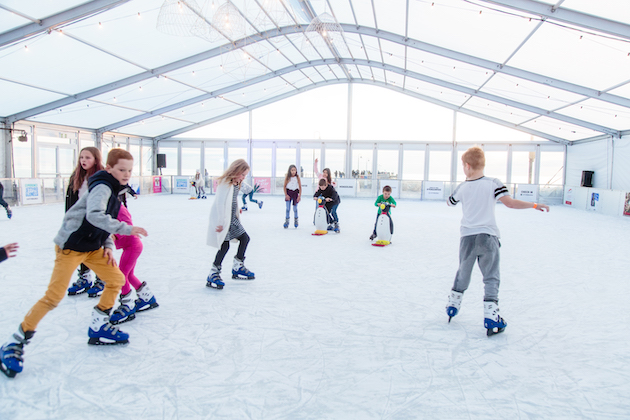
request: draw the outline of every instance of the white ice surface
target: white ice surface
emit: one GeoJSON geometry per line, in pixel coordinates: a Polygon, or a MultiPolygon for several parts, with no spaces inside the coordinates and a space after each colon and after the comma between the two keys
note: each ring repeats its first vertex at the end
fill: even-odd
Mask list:
{"type": "MultiPolygon", "coordinates": [[[[630,369],[628,291],[630,220],[553,206],[550,213],[497,207],[497,220],[502,233],[500,308],[509,325],[504,333],[487,339],[483,325],[483,287],[477,267],[459,313],[448,325],[444,306],[457,268],[461,208],[448,208],[445,203],[402,200],[393,212],[395,231],[391,247],[371,247],[368,239],[377,213],[372,200],[344,198],[339,210],[341,233],[311,237],[314,203],[308,199],[299,205],[301,227],[285,229],[283,197],[257,195],[266,202],[260,211],[254,204],[241,218],[251,238],[245,265],[256,273],[256,281],[234,281],[229,274],[236,245],[232,246],[224,262],[225,290],[207,289],[205,280],[216,251],[205,244],[209,210],[213,200],[188,200],[185,195],[145,196],[129,202],[135,224],[149,230],[136,272],[155,294],[161,306],[120,327],[131,335],[129,346],[87,346],[88,319],[96,300],[83,295],[66,298],[42,320],[30,345],[26,346],[24,371],[12,380],[0,374],[0,419],[401,419],[577,419],[630,419],[630,369]]],[[[0,245],[16,241],[21,245],[18,256],[0,264],[0,342],[6,341],[47,287],[54,257],[52,241],[63,217],[63,204],[14,208],[13,220],[0,219],[0,245]]]]}

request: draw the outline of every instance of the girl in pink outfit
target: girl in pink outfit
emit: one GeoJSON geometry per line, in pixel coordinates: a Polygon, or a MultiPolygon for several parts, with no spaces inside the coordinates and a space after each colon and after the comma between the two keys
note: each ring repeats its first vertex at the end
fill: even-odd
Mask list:
{"type": "MultiPolygon", "coordinates": [[[[119,267],[126,279],[125,285],[122,287],[120,297],[120,306],[114,311],[110,317],[111,324],[117,324],[133,320],[137,312],[152,309],[159,306],[154,296],[146,285],[146,282],[141,282],[135,275],[134,271],[137,261],[143,249],[143,245],[141,241],[137,236],[129,235],[114,235],[114,241],[117,249],[124,249],[120,258],[119,267]],[[131,290],[131,285],[136,291],[137,298],[134,302],[131,290]]],[[[131,215],[125,206],[121,206],[118,216],[118,220],[133,226],[131,215]]]]}

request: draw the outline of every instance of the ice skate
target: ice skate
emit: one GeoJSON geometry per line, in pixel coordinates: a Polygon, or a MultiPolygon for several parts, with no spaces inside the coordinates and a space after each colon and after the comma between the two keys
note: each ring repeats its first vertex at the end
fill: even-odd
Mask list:
{"type": "Polygon", "coordinates": [[[20,325],[17,332],[13,334],[9,341],[4,344],[0,349],[0,371],[10,378],[14,377],[23,370],[23,363],[24,345],[28,344],[35,332],[31,331],[24,332],[21,325],[20,325]]]}
{"type": "Polygon", "coordinates": [[[374,233],[372,233],[369,238],[371,241],[375,239],[377,235],[374,233]]]}
{"type": "Polygon", "coordinates": [[[219,289],[223,289],[223,288],[225,284],[220,276],[221,267],[218,267],[213,264],[210,275],[208,277],[206,286],[209,287],[219,289]]]}
{"type": "Polygon", "coordinates": [[[239,259],[235,257],[234,260],[232,272],[232,278],[242,280],[251,280],[255,279],[254,273],[248,270],[244,265],[244,261],[239,259]]]}
{"type": "Polygon", "coordinates": [[[492,301],[488,302],[484,302],[484,326],[487,330],[487,337],[500,333],[504,331],[507,325],[504,319],[500,316],[498,304],[495,302],[492,301]]]}
{"type": "Polygon", "coordinates": [[[153,294],[148,287],[144,281],[141,286],[136,291],[137,298],[135,301],[135,305],[134,310],[136,313],[148,310],[155,308],[159,306],[153,294]]]}
{"type": "Polygon", "coordinates": [[[299,220],[298,217],[295,217],[294,220],[294,227],[297,228],[299,224],[298,221],[299,220]]]}
{"type": "Polygon", "coordinates": [[[335,222],[333,226],[333,231],[337,233],[340,233],[340,230],[338,222],[335,222]]]}
{"type": "Polygon", "coordinates": [[[127,344],[129,341],[129,335],[119,330],[119,328],[110,323],[108,314],[104,312],[97,307],[93,308],[91,324],[88,330],[88,335],[89,337],[88,344],[93,345],[106,345],[127,344]]]}
{"type": "Polygon", "coordinates": [[[446,311],[449,318],[448,322],[450,323],[452,318],[453,317],[458,314],[462,301],[463,293],[454,291],[452,290],[449,297],[449,301],[446,307],[446,311]]]}
{"type": "Polygon", "coordinates": [[[288,217],[287,219],[286,217],[285,222],[283,225],[283,226],[286,230],[289,226],[290,219],[288,217]]]}
{"type": "Polygon", "coordinates": [[[79,277],[77,281],[73,283],[71,287],[68,290],[68,296],[72,296],[84,293],[88,291],[92,287],[92,283],[89,278],[89,271],[82,272],[80,268],[78,271],[79,277]]]}
{"type": "Polygon", "coordinates": [[[7,215],[8,219],[11,219],[12,217],[12,211],[10,207],[7,207],[6,210],[7,215]]]}
{"type": "Polygon", "coordinates": [[[88,296],[88,297],[93,298],[97,297],[101,295],[103,291],[105,286],[102,280],[97,277],[96,278],[96,279],[93,286],[87,290],[88,296]]]}
{"type": "Polygon", "coordinates": [[[121,294],[119,298],[120,304],[117,309],[113,311],[112,315],[110,317],[110,323],[114,325],[130,321],[135,319],[135,306],[132,293],[130,290],[127,294],[123,295],[121,294]]]}
{"type": "Polygon", "coordinates": [[[263,201],[259,201],[258,203],[259,209],[262,209],[263,203],[263,201]]]}
{"type": "Polygon", "coordinates": [[[247,206],[242,206],[241,210],[243,211],[247,211],[248,210],[247,206]]]}

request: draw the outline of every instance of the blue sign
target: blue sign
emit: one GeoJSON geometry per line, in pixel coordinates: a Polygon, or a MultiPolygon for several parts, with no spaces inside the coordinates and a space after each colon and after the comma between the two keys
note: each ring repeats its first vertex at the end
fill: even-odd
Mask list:
{"type": "Polygon", "coordinates": [[[176,181],[176,188],[186,188],[188,185],[188,180],[181,178],[177,178],[176,181]]]}
{"type": "Polygon", "coordinates": [[[38,197],[38,185],[36,184],[26,184],[25,187],[25,192],[26,198],[34,197],[38,197]]]}

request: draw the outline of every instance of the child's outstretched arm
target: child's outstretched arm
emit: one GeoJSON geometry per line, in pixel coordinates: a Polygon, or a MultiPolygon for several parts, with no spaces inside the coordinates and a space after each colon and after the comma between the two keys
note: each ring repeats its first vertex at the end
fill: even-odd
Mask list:
{"type": "Polygon", "coordinates": [[[533,203],[515,199],[509,196],[504,196],[499,199],[506,207],[514,209],[527,209],[531,208],[535,209],[539,211],[545,211],[549,212],[549,206],[544,204],[538,203],[533,203]]]}
{"type": "Polygon", "coordinates": [[[16,252],[19,247],[17,243],[10,243],[10,244],[3,246],[5,247],[0,248],[0,262],[12,257],[15,257],[16,252]]]}

